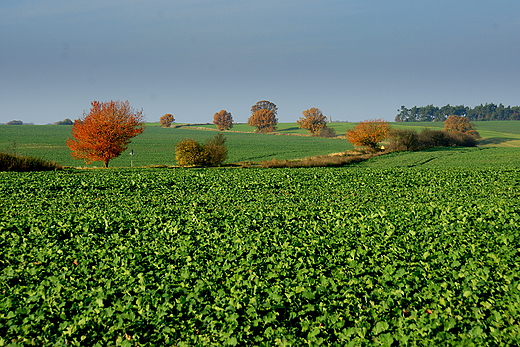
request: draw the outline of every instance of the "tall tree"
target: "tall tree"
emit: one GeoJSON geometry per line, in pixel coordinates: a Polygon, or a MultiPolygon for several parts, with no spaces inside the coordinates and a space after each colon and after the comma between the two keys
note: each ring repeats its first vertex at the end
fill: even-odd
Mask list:
{"type": "Polygon", "coordinates": [[[160,123],[161,127],[170,127],[173,122],[174,124],[175,118],[172,114],[166,114],[161,117],[160,118],[160,123]]]}
{"type": "Polygon", "coordinates": [[[95,101],[91,103],[91,108],[89,113],[84,113],[83,117],[74,121],[72,128],[72,138],[67,139],[67,146],[72,150],[72,156],[78,159],[83,159],[88,163],[95,161],[103,161],[106,168],[110,160],[119,156],[127,147],[131,139],[144,131],[143,116],[142,111],[137,111],[131,107],[128,101],[123,102],[119,101],[100,102],[95,101]]]}
{"type": "Polygon", "coordinates": [[[317,108],[311,108],[302,112],[303,116],[298,119],[296,124],[299,124],[299,128],[307,129],[311,134],[318,134],[321,130],[321,129],[325,127],[327,122],[325,117],[321,111],[317,108]]]}
{"type": "Polygon", "coordinates": [[[213,122],[216,126],[219,131],[232,129],[233,125],[233,118],[231,114],[225,110],[221,110],[221,111],[214,114],[214,118],[213,122]]]}
{"type": "Polygon", "coordinates": [[[476,130],[475,124],[470,121],[467,117],[455,115],[450,115],[446,120],[444,124],[444,131],[449,132],[454,132],[463,133],[471,136],[476,139],[480,138],[479,134],[476,130]]]}
{"type": "Polygon", "coordinates": [[[267,100],[258,101],[253,107],[252,105],[251,111],[252,115],[248,120],[248,125],[258,128],[254,131],[265,133],[275,131],[278,120],[276,117],[278,108],[275,104],[267,100]]]}
{"type": "Polygon", "coordinates": [[[390,129],[389,124],[385,121],[381,119],[373,119],[360,122],[352,129],[347,130],[346,137],[349,142],[356,146],[363,146],[367,147],[372,150],[379,150],[379,143],[387,137],[390,129]]]}
{"type": "Polygon", "coordinates": [[[259,109],[250,116],[248,120],[248,125],[256,128],[256,132],[266,133],[270,132],[275,131],[278,120],[275,115],[275,114],[272,110],[264,109],[259,109]]]}
{"type": "Polygon", "coordinates": [[[446,120],[444,124],[444,130],[448,132],[467,132],[476,129],[475,125],[466,117],[454,115],[450,115],[446,120]]]}
{"type": "Polygon", "coordinates": [[[277,106],[273,103],[269,101],[265,100],[261,100],[263,101],[259,101],[254,105],[252,106],[251,111],[252,114],[259,110],[264,109],[271,111],[276,118],[277,114],[277,110],[278,110],[277,106]]]}

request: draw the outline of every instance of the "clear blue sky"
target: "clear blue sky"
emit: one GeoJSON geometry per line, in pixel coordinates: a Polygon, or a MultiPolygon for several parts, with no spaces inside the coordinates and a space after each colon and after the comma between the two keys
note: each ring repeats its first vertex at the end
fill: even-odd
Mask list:
{"type": "Polygon", "coordinates": [[[177,122],[211,122],[214,113],[222,109],[229,110],[237,122],[246,122],[253,104],[264,98],[278,105],[279,122],[294,122],[306,108],[317,107],[334,120],[357,121],[373,118],[393,120],[400,106],[461,105],[473,106],[486,102],[520,105],[520,0],[477,1],[473,0],[268,0],[261,1],[223,0],[0,0],[0,124],[16,119],[37,124],[52,123],[66,118],[77,119],[89,108],[91,101],[129,100],[132,106],[143,110],[148,121],[157,121],[165,112],[174,114],[177,122]]]}

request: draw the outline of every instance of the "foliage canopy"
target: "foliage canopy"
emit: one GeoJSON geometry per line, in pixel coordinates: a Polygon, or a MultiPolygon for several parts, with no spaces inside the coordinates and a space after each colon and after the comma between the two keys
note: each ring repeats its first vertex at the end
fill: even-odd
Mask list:
{"type": "Polygon", "coordinates": [[[298,118],[300,119],[296,121],[300,128],[308,130],[312,134],[318,134],[326,125],[326,116],[324,116],[321,110],[317,108],[311,108],[302,112],[303,117],[298,118]]]}
{"type": "Polygon", "coordinates": [[[160,125],[163,127],[170,127],[173,122],[174,124],[175,118],[172,114],[166,114],[160,117],[160,125]]]}
{"type": "Polygon", "coordinates": [[[222,110],[214,114],[214,118],[213,122],[216,126],[219,131],[232,129],[233,125],[233,118],[231,114],[225,110],[222,110]]]}
{"type": "Polygon", "coordinates": [[[259,109],[250,116],[248,120],[248,125],[256,128],[255,132],[266,133],[275,131],[278,120],[275,115],[275,114],[272,110],[264,109],[259,109]]]}
{"type": "Polygon", "coordinates": [[[278,119],[276,118],[277,112],[277,106],[273,103],[266,100],[262,100],[253,105],[251,109],[252,114],[248,121],[248,125],[256,128],[255,132],[266,133],[271,132],[276,130],[276,126],[278,123],[278,119]]]}
{"type": "Polygon", "coordinates": [[[379,150],[379,143],[384,140],[387,136],[389,132],[390,128],[388,122],[381,119],[372,119],[370,120],[362,121],[355,126],[354,129],[348,129],[346,135],[347,140],[351,143],[356,146],[364,146],[372,150],[379,150]]]}
{"type": "Polygon", "coordinates": [[[67,145],[72,152],[72,156],[78,159],[83,159],[88,163],[95,161],[103,161],[106,168],[110,160],[119,156],[127,147],[131,139],[144,131],[143,116],[142,111],[137,111],[132,108],[128,102],[114,101],[104,102],[94,101],[88,114],[85,113],[82,118],[75,120],[72,129],[72,138],[67,139],[67,145]]]}
{"type": "Polygon", "coordinates": [[[178,165],[183,166],[217,166],[222,164],[227,158],[228,151],[224,144],[225,144],[226,139],[222,133],[218,133],[214,138],[206,140],[204,145],[193,139],[185,139],[176,145],[176,160],[178,165]]]}

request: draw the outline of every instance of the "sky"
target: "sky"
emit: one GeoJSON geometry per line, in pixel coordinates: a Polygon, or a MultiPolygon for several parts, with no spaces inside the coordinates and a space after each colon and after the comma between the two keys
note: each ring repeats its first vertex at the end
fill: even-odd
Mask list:
{"type": "Polygon", "coordinates": [[[307,108],[317,107],[334,121],[359,121],[376,118],[393,121],[400,106],[453,105],[473,106],[489,103],[520,106],[520,0],[477,1],[471,0],[165,0],[0,0],[0,123],[21,119],[24,123],[47,124],[66,119],[78,119],[89,110],[92,101],[127,100],[138,110],[142,109],[147,121],[156,123],[163,114],[172,113],[179,123],[212,123],[214,113],[224,109],[230,112],[236,122],[247,122],[252,105],[261,100],[269,100],[277,105],[279,122],[295,122],[307,108]]]}

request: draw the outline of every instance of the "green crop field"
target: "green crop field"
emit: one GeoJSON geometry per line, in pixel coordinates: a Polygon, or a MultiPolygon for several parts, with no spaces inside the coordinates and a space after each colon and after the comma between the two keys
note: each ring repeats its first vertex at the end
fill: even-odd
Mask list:
{"type": "Polygon", "coordinates": [[[359,346],[367,345],[508,346],[520,344],[520,192],[520,170],[516,167],[488,168],[452,168],[422,167],[377,169],[357,166],[346,168],[282,169],[137,169],[73,170],[39,173],[0,173],[0,346],[99,346],[318,345],[359,346]]]}
{"type": "MultiPolygon", "coordinates": [[[[520,159],[518,122],[477,123],[485,142],[477,148],[447,148],[383,155],[349,167],[292,169],[224,168],[194,169],[170,168],[121,168],[133,160],[134,166],[173,164],[174,143],[186,137],[202,140],[213,136],[214,131],[190,128],[164,129],[152,125],[129,146],[137,153],[131,158],[126,154],[113,161],[113,168],[101,170],[67,170],[29,173],[0,172],[0,346],[199,346],[224,345],[299,346],[303,345],[366,346],[515,346],[520,344],[520,159]]],[[[258,161],[271,158],[287,159],[343,151],[352,147],[344,140],[232,132],[226,132],[231,161],[258,161]]],[[[0,148],[55,160],[65,165],[77,166],[64,143],[70,132],[70,126],[0,126],[0,148]]],[[[290,124],[281,124],[281,132],[302,132],[290,124]]],[[[333,124],[337,132],[355,124],[333,124]]],[[[395,127],[424,126],[393,123],[395,127]]]]}
{"type": "Polygon", "coordinates": [[[392,153],[377,157],[358,164],[357,166],[377,168],[409,167],[422,166],[432,168],[473,168],[492,167],[496,168],[509,167],[520,168],[520,148],[508,147],[477,147],[475,148],[436,148],[415,152],[404,152],[392,153]]]}

